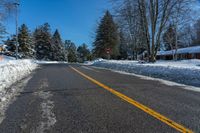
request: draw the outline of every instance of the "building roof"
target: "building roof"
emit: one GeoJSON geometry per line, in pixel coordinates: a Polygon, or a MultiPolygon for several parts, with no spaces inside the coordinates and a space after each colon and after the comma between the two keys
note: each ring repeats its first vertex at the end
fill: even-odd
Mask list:
{"type": "MultiPolygon", "coordinates": [[[[187,54],[200,53],[200,46],[192,46],[194,47],[181,48],[177,50],[177,54],[187,54]]],[[[176,52],[174,51],[176,50],[170,50],[168,51],[158,51],[157,55],[171,55],[176,52]]]]}

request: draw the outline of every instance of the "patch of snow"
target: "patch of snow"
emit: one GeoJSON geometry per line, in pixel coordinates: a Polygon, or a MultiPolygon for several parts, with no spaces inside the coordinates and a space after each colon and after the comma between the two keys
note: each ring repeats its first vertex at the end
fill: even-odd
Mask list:
{"type": "Polygon", "coordinates": [[[31,132],[43,133],[50,129],[56,122],[56,117],[54,113],[53,114],[54,102],[49,98],[51,98],[53,94],[49,92],[41,91],[43,90],[48,87],[48,81],[49,80],[46,79],[42,80],[39,88],[38,88],[40,91],[35,93],[35,95],[40,97],[43,100],[40,106],[41,106],[42,115],[41,113],[42,122],[41,120],[40,122],[36,130],[37,131],[33,131],[31,132]]]}
{"type": "Polygon", "coordinates": [[[105,60],[101,58],[99,58],[97,59],[92,61],[88,61],[84,62],[84,65],[93,65],[95,63],[100,62],[105,60]]]}

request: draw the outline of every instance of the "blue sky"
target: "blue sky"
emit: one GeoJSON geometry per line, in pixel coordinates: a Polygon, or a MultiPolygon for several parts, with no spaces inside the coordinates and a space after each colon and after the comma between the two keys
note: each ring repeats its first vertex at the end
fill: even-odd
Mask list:
{"type": "MultiPolygon", "coordinates": [[[[67,39],[71,40],[77,44],[78,45],[83,44],[81,43],[86,43],[91,46],[93,39],[95,30],[100,17],[104,14],[105,10],[109,9],[111,7],[109,1],[110,0],[21,0],[19,20],[20,25],[24,23],[28,25],[29,28],[30,26],[30,30],[34,30],[36,26],[40,25],[46,22],[48,22],[51,26],[52,31],[53,31],[57,28],[60,32],[62,36],[63,40],[67,39]]],[[[14,34],[15,32],[15,24],[13,19],[9,19],[9,20],[6,25],[9,33],[14,34]]]]}

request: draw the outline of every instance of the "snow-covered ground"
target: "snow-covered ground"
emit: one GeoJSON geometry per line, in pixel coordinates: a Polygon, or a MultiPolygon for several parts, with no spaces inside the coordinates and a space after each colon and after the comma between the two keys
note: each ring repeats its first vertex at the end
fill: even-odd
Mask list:
{"type": "Polygon", "coordinates": [[[13,100],[14,102],[15,97],[22,91],[24,87],[28,82],[28,81],[32,78],[28,76],[31,72],[32,71],[37,68],[37,65],[34,61],[30,60],[15,60],[15,58],[0,55],[0,124],[3,120],[5,115],[4,114],[6,109],[13,100]],[[20,81],[21,82],[17,84],[14,86],[10,86],[13,84],[18,81],[20,81]],[[22,79],[24,80],[21,80],[22,79]]]}
{"type": "Polygon", "coordinates": [[[14,83],[20,80],[25,77],[29,74],[35,69],[37,68],[37,64],[34,61],[30,60],[15,60],[15,59],[11,57],[3,56],[3,60],[0,61],[0,101],[2,101],[6,100],[7,92],[8,92],[7,88],[8,88],[14,83]]]}
{"type": "Polygon", "coordinates": [[[89,65],[93,66],[106,68],[108,69],[120,71],[124,72],[137,74],[166,80],[171,81],[178,83],[199,87],[200,87],[200,60],[195,59],[191,60],[171,61],[158,61],[155,63],[144,63],[142,64],[137,61],[119,60],[107,60],[100,59],[90,62],[86,62],[85,65],[89,65]]]}

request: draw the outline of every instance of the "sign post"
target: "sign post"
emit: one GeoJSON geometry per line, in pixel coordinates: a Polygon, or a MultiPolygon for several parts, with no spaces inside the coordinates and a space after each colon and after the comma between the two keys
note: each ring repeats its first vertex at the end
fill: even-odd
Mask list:
{"type": "Polygon", "coordinates": [[[107,58],[109,61],[110,59],[110,53],[111,49],[110,48],[106,48],[107,58]]]}

